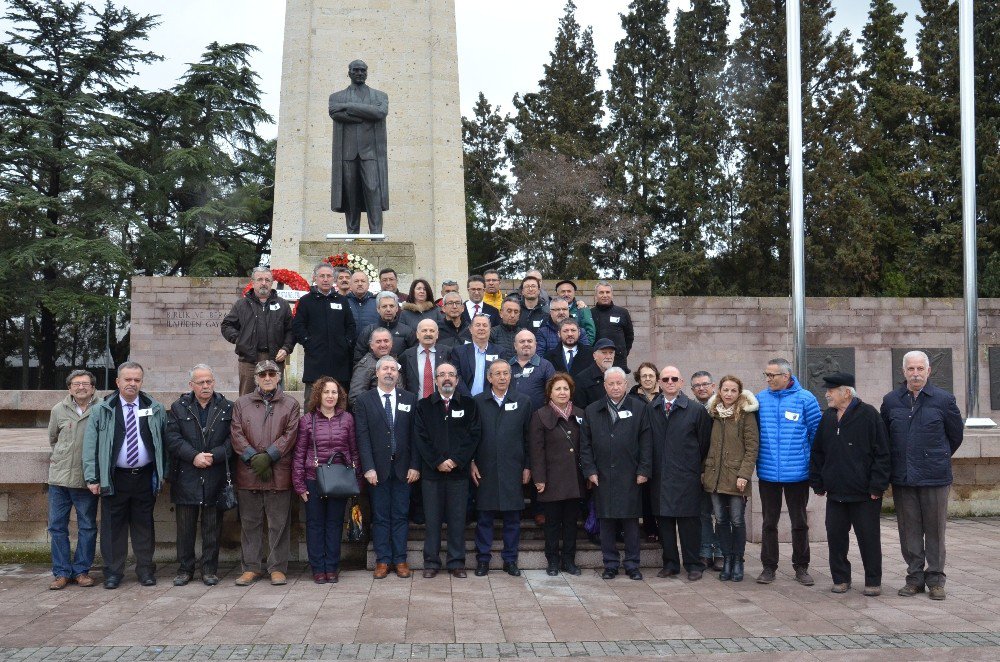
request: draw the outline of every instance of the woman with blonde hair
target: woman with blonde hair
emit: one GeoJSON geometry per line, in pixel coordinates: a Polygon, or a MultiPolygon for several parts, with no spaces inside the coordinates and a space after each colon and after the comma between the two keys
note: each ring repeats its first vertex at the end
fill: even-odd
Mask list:
{"type": "Polygon", "coordinates": [[[710,493],[721,550],[724,557],[724,566],[719,576],[720,580],[742,581],[744,577],[744,556],[746,541],[745,508],[749,493],[748,486],[756,465],[759,446],[759,429],[756,412],[760,406],[751,391],[744,390],[742,380],[732,375],[726,375],[719,381],[719,391],[709,400],[707,407],[713,421],[710,449],[704,463],[702,481],[705,490],[710,493]]]}

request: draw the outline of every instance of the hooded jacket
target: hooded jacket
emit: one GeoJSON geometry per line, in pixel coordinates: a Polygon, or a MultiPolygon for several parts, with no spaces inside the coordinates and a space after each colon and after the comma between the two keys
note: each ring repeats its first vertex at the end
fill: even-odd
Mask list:
{"type": "Polygon", "coordinates": [[[706,406],[707,410],[713,421],[710,448],[704,464],[702,483],[705,491],[738,496],[749,496],[749,485],[757,462],[759,447],[759,430],[756,413],[759,409],[757,398],[748,390],[744,389],[740,397],[734,405],[740,407],[742,411],[737,418],[735,411],[733,416],[723,419],[715,408],[721,401],[717,394],[711,396],[706,406]],[[749,482],[743,493],[737,489],[736,482],[739,477],[749,482]]]}

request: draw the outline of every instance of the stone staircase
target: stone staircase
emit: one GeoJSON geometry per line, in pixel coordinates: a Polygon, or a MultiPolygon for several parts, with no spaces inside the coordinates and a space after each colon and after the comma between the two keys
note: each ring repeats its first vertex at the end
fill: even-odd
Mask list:
{"type": "MultiPolygon", "coordinates": [[[[544,533],[542,528],[535,523],[533,519],[525,518],[522,522],[518,561],[520,569],[546,569],[547,563],[544,553],[544,533]]],[[[584,569],[598,569],[603,567],[602,556],[600,547],[590,542],[581,526],[578,530],[576,564],[584,569]]],[[[421,525],[410,524],[407,545],[407,563],[414,569],[423,569],[423,550],[425,527],[421,525]]],[[[661,566],[661,548],[659,543],[648,543],[643,541],[641,545],[641,568],[657,568],[661,566]]],[[[492,549],[491,569],[501,569],[502,529],[500,519],[494,523],[494,538],[492,549]]],[[[475,524],[468,524],[465,529],[466,568],[473,568],[476,564],[476,555],[474,539],[475,531],[475,524]]],[[[376,562],[373,548],[369,540],[367,547],[367,569],[373,570],[376,562]]],[[[442,562],[446,545],[447,524],[442,530],[442,562]]],[[[623,549],[623,545],[619,542],[619,549],[623,549]]]]}

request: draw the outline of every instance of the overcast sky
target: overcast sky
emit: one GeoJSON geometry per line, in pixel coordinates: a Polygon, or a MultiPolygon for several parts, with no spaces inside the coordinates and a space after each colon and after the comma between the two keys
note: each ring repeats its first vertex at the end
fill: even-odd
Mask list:
{"type": "MultiPolygon", "coordinates": [[[[468,115],[480,90],[492,103],[510,112],[514,93],[535,90],[552,46],[566,0],[507,0],[498,3],[481,0],[456,0],[462,112],[468,115]]],[[[153,30],[148,47],[166,59],[142,71],[141,86],[150,89],[170,87],[211,41],[250,43],[261,48],[252,64],[260,75],[265,107],[277,121],[285,2],[275,0],[124,0],[124,4],[139,13],[159,14],[161,24],[153,30]]],[[[619,14],[627,9],[628,0],[577,0],[577,18],[583,26],[591,25],[605,86],[607,69],[613,65],[615,43],[622,35],[619,14]]],[[[869,3],[863,0],[832,0],[838,13],[834,29],[849,29],[856,40],[865,22],[869,3]]],[[[917,28],[915,13],[919,11],[919,0],[896,0],[896,5],[908,14],[906,26],[911,53],[917,28]]],[[[730,34],[734,39],[739,30],[740,0],[731,0],[730,34]]],[[[673,0],[671,9],[689,8],[689,0],[673,0]]],[[[276,135],[276,127],[263,132],[270,136],[276,135]]]]}

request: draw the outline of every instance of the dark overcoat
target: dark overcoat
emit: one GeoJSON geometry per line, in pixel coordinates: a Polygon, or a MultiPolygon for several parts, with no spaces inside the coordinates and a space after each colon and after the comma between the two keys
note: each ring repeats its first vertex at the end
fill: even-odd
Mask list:
{"type": "Polygon", "coordinates": [[[430,396],[417,401],[414,442],[421,461],[421,479],[426,480],[457,480],[469,478],[470,465],[481,439],[481,425],[477,406],[473,398],[455,393],[450,402],[450,408],[446,411],[440,392],[436,391],[430,396]],[[440,472],[437,467],[447,459],[454,461],[458,467],[449,472],[440,472]]]}
{"type": "Polygon", "coordinates": [[[705,407],[680,392],[673,403],[669,415],[665,411],[663,394],[658,394],[649,405],[650,425],[652,433],[652,470],[650,497],[653,515],[660,517],[695,517],[700,516],[704,491],[701,480],[702,466],[711,444],[712,420],[705,407]]]}
{"type": "MultiPolygon", "coordinates": [[[[362,139],[360,158],[377,161],[382,211],[389,210],[387,162],[387,143],[386,118],[388,114],[388,94],[363,84],[358,90],[353,84],[329,96],[328,107],[331,116],[346,104],[350,104],[350,112],[365,121],[360,124],[351,124],[349,130],[365,132],[367,140],[362,139]],[[367,95],[367,101],[358,100],[359,92],[362,96],[367,95]]],[[[345,156],[355,157],[351,154],[345,155],[345,123],[334,121],[331,178],[331,207],[333,211],[342,212],[346,210],[346,196],[343,189],[343,164],[345,156]]],[[[361,196],[362,209],[367,212],[364,196],[361,196]]]]}
{"type": "Polygon", "coordinates": [[[881,407],[881,414],[889,436],[891,464],[891,483],[895,485],[919,487],[932,487],[950,485],[953,479],[951,459],[963,441],[964,429],[962,415],[957,407],[955,395],[928,382],[919,395],[915,406],[911,406],[910,397],[905,384],[885,395],[881,407]]]}
{"type": "Polygon", "coordinates": [[[586,408],[581,433],[581,467],[585,478],[597,474],[599,485],[594,489],[597,518],[627,519],[640,517],[642,510],[640,485],[635,481],[638,475],[650,477],[652,466],[651,435],[647,405],[634,396],[626,394],[618,413],[617,421],[612,423],[608,398],[601,399],[586,408]]]}
{"type": "Polygon", "coordinates": [[[582,498],[583,494],[582,478],[579,467],[580,447],[580,435],[584,411],[574,406],[568,421],[561,418],[547,403],[533,414],[529,427],[529,445],[533,483],[545,483],[545,489],[536,496],[540,503],[582,498]]]}
{"type": "Polygon", "coordinates": [[[354,317],[347,300],[334,288],[329,295],[323,295],[314,286],[310,292],[300,298],[292,324],[296,340],[305,349],[302,381],[310,384],[323,375],[332,377],[345,387],[349,384],[351,376],[352,354],[356,328],[354,317]]]}
{"type": "Polygon", "coordinates": [[[482,434],[475,456],[475,462],[481,477],[477,491],[476,504],[478,511],[509,511],[522,510],[524,506],[522,471],[530,466],[527,438],[532,410],[531,399],[509,389],[501,406],[495,400],[490,389],[473,398],[479,410],[482,434]]]}
{"type": "Polygon", "coordinates": [[[180,505],[214,505],[218,500],[222,487],[226,482],[226,465],[232,455],[230,436],[233,403],[216,392],[209,404],[206,427],[202,429],[197,409],[199,404],[191,392],[182,395],[172,404],[168,412],[164,440],[167,451],[171,457],[170,477],[171,487],[171,502],[180,505]],[[208,468],[198,468],[193,465],[194,456],[204,452],[212,453],[214,463],[208,468]]]}

